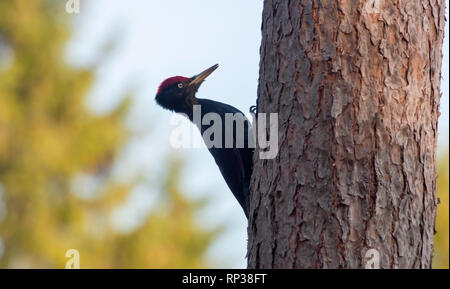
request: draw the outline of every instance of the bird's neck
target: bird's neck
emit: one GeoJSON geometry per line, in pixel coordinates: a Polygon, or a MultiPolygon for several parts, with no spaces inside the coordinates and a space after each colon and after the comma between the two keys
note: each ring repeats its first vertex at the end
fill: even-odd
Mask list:
{"type": "Polygon", "coordinates": [[[193,95],[188,97],[187,97],[184,102],[180,102],[176,103],[173,107],[173,111],[177,113],[186,114],[189,118],[192,121],[194,113],[194,105],[199,105],[199,100],[193,95]]]}

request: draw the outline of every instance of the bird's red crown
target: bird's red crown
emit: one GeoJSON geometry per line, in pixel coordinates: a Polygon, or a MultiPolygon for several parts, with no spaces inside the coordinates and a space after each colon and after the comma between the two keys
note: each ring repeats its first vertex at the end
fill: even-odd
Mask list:
{"type": "Polygon", "coordinates": [[[178,82],[182,82],[187,80],[190,79],[182,76],[175,76],[173,77],[168,78],[162,82],[159,86],[157,94],[161,93],[163,89],[164,89],[178,82]]]}

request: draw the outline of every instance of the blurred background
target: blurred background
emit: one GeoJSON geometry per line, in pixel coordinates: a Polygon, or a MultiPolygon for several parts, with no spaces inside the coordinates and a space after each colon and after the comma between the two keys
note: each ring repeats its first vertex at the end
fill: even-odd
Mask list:
{"type": "MultiPolygon", "coordinates": [[[[173,75],[192,76],[217,62],[221,66],[199,91],[199,96],[229,103],[246,112],[255,103],[258,74],[262,1],[156,0],[111,1],[107,0],[81,0],[80,13],[66,13],[66,0],[15,0],[0,2],[0,268],[64,268],[67,260],[64,253],[71,248],[79,250],[81,268],[245,268],[247,236],[245,216],[227,188],[213,159],[205,148],[191,149],[173,149],[169,144],[172,115],[155,105],[154,98],[159,82],[173,75]]],[[[442,80],[441,116],[439,126],[438,175],[438,192],[440,200],[436,230],[434,268],[449,268],[449,131],[448,120],[449,110],[448,23],[446,23],[442,80]]]]}

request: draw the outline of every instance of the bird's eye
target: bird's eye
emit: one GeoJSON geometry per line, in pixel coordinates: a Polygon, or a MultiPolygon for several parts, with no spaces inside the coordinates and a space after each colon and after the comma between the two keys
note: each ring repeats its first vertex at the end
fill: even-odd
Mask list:
{"type": "Polygon", "coordinates": [[[181,83],[179,83],[178,86],[178,88],[183,88],[183,84],[181,83]]]}

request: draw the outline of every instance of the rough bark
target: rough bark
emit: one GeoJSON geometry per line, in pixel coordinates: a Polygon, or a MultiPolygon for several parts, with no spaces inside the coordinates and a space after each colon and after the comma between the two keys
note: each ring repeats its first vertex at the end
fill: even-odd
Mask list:
{"type": "Polygon", "coordinates": [[[256,157],[251,187],[251,207],[249,223],[248,268],[364,268],[366,252],[375,248],[380,254],[380,268],[429,268],[431,264],[437,199],[435,163],[445,5],[443,0],[430,1],[408,0],[336,1],[264,0],[258,107],[258,113],[279,112],[279,154],[274,160],[261,160],[256,157]]]}

